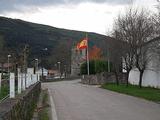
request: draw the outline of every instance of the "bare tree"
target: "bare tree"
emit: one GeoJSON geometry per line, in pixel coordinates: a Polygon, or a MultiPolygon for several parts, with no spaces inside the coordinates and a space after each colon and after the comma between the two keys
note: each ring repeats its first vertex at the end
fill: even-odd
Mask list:
{"type": "Polygon", "coordinates": [[[154,27],[151,19],[151,16],[149,16],[149,13],[144,11],[143,9],[141,12],[136,14],[135,21],[134,20],[135,24],[131,27],[133,27],[134,30],[135,28],[135,35],[134,35],[136,39],[134,40],[136,41],[135,44],[136,47],[135,52],[136,66],[140,72],[139,85],[141,88],[142,86],[142,79],[144,71],[146,68],[148,63],[151,59],[150,60],[151,56],[149,53],[150,46],[149,48],[149,46],[145,46],[146,43],[152,39],[150,38],[153,38],[154,31],[154,27]]]}
{"type": "Polygon", "coordinates": [[[109,47],[110,55],[110,59],[112,63],[112,71],[114,72],[116,79],[116,84],[119,85],[119,75],[122,69],[121,70],[122,62],[122,53],[121,49],[123,44],[120,42],[116,40],[113,40],[112,43],[111,42],[109,47]]]}
{"type": "MultiPolygon", "coordinates": [[[[124,42],[123,53],[122,55],[125,61],[126,65],[127,76],[128,76],[130,71],[133,67],[135,65],[138,69],[140,72],[139,83],[140,88],[141,86],[143,73],[146,67],[147,63],[149,59],[146,59],[149,57],[145,57],[147,52],[147,48],[145,51],[144,48],[145,43],[149,41],[152,37],[154,32],[154,28],[152,20],[150,15],[147,11],[143,9],[139,10],[137,9],[129,8],[125,14],[123,15],[119,15],[118,19],[115,21],[115,25],[114,32],[117,39],[124,42]],[[126,43],[127,45],[127,46],[125,45],[126,43]]],[[[127,79],[127,83],[128,85],[128,81],[127,79]]],[[[128,80],[128,77],[127,78],[128,80]]]]}
{"type": "Polygon", "coordinates": [[[151,18],[153,18],[154,26],[155,30],[157,35],[160,35],[160,1],[158,0],[157,1],[157,5],[156,6],[157,10],[157,14],[156,12],[153,17],[151,18]]]}
{"type": "Polygon", "coordinates": [[[132,34],[130,28],[131,18],[130,20],[131,16],[130,18],[131,14],[131,11],[130,11],[124,15],[119,15],[117,19],[115,20],[113,32],[113,37],[117,40],[119,40],[117,41],[122,43],[120,44],[123,44],[120,49],[119,51],[121,51],[121,56],[122,54],[121,58],[122,57],[125,63],[125,67],[122,69],[125,69],[127,72],[127,77],[126,82],[128,86],[128,83],[129,73],[133,66],[134,62],[134,54],[135,52],[134,41],[131,35],[132,34]]]}
{"type": "Polygon", "coordinates": [[[126,32],[125,34],[126,31],[123,30],[122,25],[125,26],[124,24],[125,24],[124,20],[123,22],[121,17],[120,19],[120,15],[118,19],[116,22],[116,27],[113,33],[114,38],[116,39],[119,44],[118,45],[120,46],[117,46],[116,44],[115,49],[118,49],[117,54],[116,52],[116,56],[118,54],[117,58],[118,57],[122,59],[118,59],[125,63],[125,65],[122,65],[122,69],[126,70],[126,77],[127,75],[126,81],[127,87],[128,85],[128,83],[129,73],[133,66],[134,62],[134,49],[133,44],[132,42],[134,41],[130,41],[128,40],[129,38],[125,36],[126,32]]]}
{"type": "Polygon", "coordinates": [[[6,47],[5,46],[5,41],[3,35],[0,35],[0,58],[1,70],[2,76],[4,71],[5,71],[4,68],[4,63],[6,63],[8,53],[9,49],[6,47]]]}
{"type": "Polygon", "coordinates": [[[60,62],[60,72],[62,76],[62,73],[66,72],[69,68],[67,67],[70,67],[71,61],[71,43],[63,42],[59,43],[52,52],[52,54],[49,58],[49,63],[52,65],[50,66],[53,67],[55,66],[52,66],[53,65],[57,64],[57,62],[60,62]]]}

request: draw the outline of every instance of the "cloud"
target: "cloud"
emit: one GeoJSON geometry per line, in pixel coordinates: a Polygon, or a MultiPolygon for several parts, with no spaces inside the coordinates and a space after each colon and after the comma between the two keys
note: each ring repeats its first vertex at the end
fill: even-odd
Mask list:
{"type": "Polygon", "coordinates": [[[75,5],[86,2],[99,3],[105,3],[113,5],[119,5],[128,4],[133,0],[0,0],[0,13],[11,12],[15,12],[13,11],[19,12],[23,12],[30,9],[27,8],[42,7],[50,6],[63,5],[71,4],[75,5]]]}

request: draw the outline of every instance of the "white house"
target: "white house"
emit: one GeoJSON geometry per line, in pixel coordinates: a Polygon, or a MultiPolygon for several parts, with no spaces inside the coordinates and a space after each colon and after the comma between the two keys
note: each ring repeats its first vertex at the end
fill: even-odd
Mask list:
{"type": "MultiPolygon", "coordinates": [[[[47,76],[48,74],[48,70],[44,68],[43,69],[43,76],[47,76]]],[[[42,68],[39,69],[35,72],[41,76],[42,76],[42,68]]]]}

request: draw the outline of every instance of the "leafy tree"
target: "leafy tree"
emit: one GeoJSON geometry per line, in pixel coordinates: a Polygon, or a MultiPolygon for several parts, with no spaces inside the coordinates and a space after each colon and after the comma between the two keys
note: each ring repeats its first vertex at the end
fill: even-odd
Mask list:
{"type": "Polygon", "coordinates": [[[89,51],[89,59],[92,60],[98,60],[102,59],[102,53],[101,49],[96,46],[93,46],[89,51]]]}

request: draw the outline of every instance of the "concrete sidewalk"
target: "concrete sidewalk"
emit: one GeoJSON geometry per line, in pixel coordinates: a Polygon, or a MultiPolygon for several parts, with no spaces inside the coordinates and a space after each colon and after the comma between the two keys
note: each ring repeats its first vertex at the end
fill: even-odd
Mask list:
{"type": "Polygon", "coordinates": [[[44,88],[48,88],[50,92],[50,96],[54,101],[53,105],[52,105],[54,113],[53,114],[54,117],[56,113],[56,115],[58,120],[160,120],[160,104],[158,104],[148,101],[134,97],[121,94],[113,92],[99,88],[80,84],[78,80],[74,81],[67,81],[48,83],[43,83],[42,86],[44,88]],[[56,111],[54,111],[55,107],[56,111]]]}

